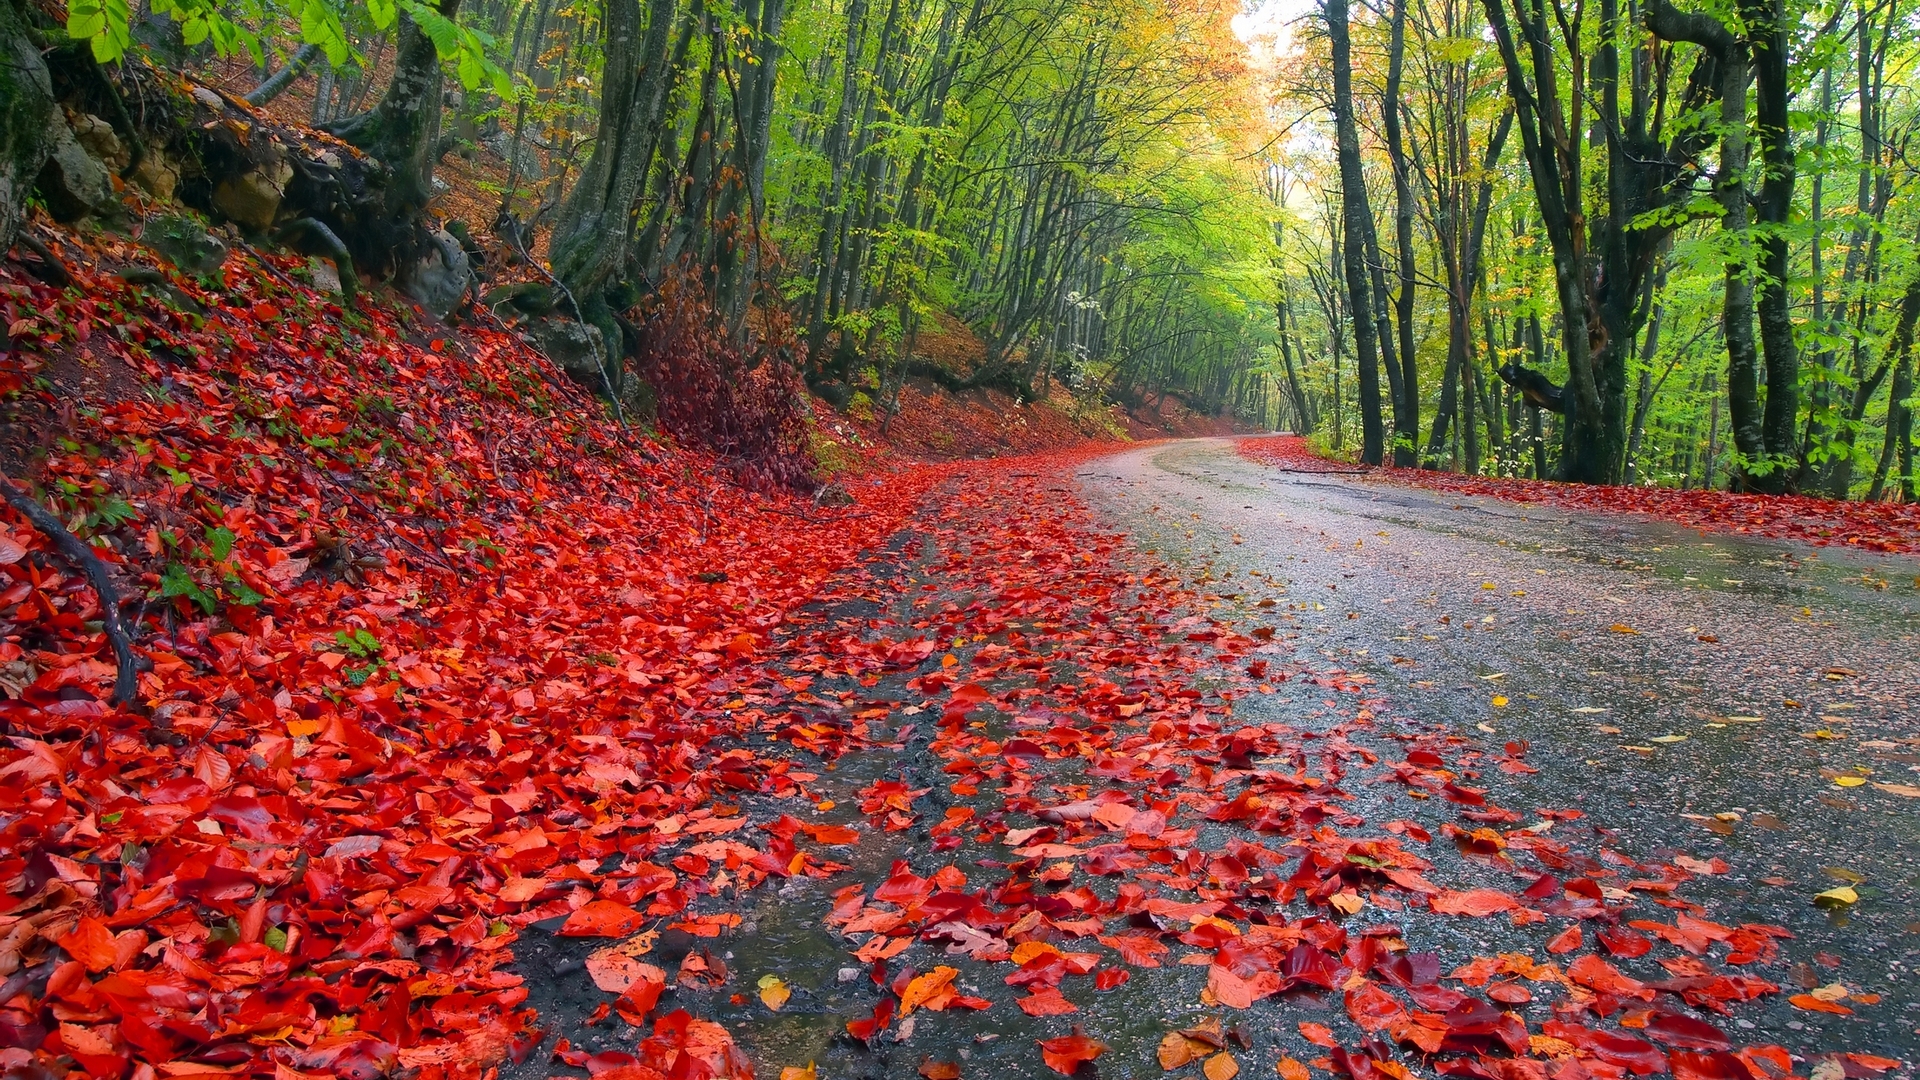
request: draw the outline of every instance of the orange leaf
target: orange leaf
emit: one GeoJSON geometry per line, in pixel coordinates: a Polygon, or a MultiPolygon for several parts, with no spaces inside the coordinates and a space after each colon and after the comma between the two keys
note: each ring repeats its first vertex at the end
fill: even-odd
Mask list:
{"type": "Polygon", "coordinates": [[[1231,1080],[1238,1075],[1240,1068],[1230,1053],[1221,1052],[1208,1059],[1203,1067],[1203,1073],[1207,1080],[1231,1080]]]}
{"type": "Polygon", "coordinates": [[[1789,1003],[1802,1010],[1841,1015],[1851,1015],[1853,1010],[1836,1002],[1825,1001],[1810,994],[1803,993],[1793,995],[1788,998],[1789,1003]]]}
{"type": "Polygon", "coordinates": [[[89,916],[83,916],[73,930],[53,941],[93,973],[99,973],[113,966],[118,956],[112,932],[101,922],[89,916]]]}
{"type": "Polygon", "coordinates": [[[1545,950],[1555,955],[1567,953],[1579,948],[1583,943],[1583,933],[1580,925],[1576,923],[1548,942],[1545,950]]]}
{"type": "Polygon", "coordinates": [[[911,980],[902,995],[900,1015],[903,1019],[919,1007],[929,1007],[939,1012],[940,1005],[932,1004],[944,996],[952,996],[952,984],[958,973],[957,969],[947,966],[939,966],[932,971],[918,976],[911,980]]]}
{"type": "Polygon", "coordinates": [[[558,932],[559,936],[576,937],[623,937],[637,930],[645,921],[644,916],[630,906],[612,901],[597,898],[570,913],[558,932]]]}
{"type": "Polygon", "coordinates": [[[1072,1035],[1039,1041],[1044,1062],[1051,1068],[1064,1075],[1072,1075],[1082,1063],[1095,1060],[1109,1049],[1105,1043],[1087,1036],[1077,1028],[1072,1035]]]}
{"type": "Polygon", "coordinates": [[[1276,1066],[1277,1074],[1284,1080],[1311,1080],[1311,1075],[1306,1065],[1290,1057],[1282,1057],[1276,1066]]]}
{"type": "Polygon", "coordinates": [[[1309,1042],[1327,1049],[1333,1049],[1339,1046],[1328,1026],[1314,1022],[1300,1022],[1297,1027],[1301,1035],[1309,1042]]]}
{"type": "Polygon", "coordinates": [[[1065,998],[1057,987],[1046,987],[1035,991],[1030,996],[1016,1000],[1016,1004],[1030,1016],[1064,1015],[1078,1011],[1077,1007],[1065,998]]]}
{"type": "Polygon", "coordinates": [[[1520,904],[1511,894],[1491,889],[1475,889],[1464,892],[1444,891],[1430,899],[1431,910],[1441,914],[1484,917],[1521,908],[1520,904]]]}

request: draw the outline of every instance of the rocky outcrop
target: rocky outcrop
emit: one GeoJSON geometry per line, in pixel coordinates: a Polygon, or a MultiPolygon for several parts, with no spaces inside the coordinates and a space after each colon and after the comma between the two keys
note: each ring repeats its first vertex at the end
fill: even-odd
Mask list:
{"type": "Polygon", "coordinates": [[[593,390],[604,393],[606,383],[602,367],[606,354],[604,335],[597,326],[562,318],[550,317],[531,321],[526,328],[533,344],[572,378],[593,390]]]}
{"type": "Polygon", "coordinates": [[[443,318],[460,305],[473,281],[473,274],[468,256],[456,238],[443,229],[428,234],[427,250],[416,262],[404,268],[399,284],[401,289],[424,309],[437,318],[443,318]]]}
{"type": "Polygon", "coordinates": [[[248,171],[221,181],[215,186],[212,196],[213,206],[226,218],[252,233],[264,233],[274,224],[284,198],[286,185],[294,171],[282,160],[274,159],[248,171]]]}
{"type": "Polygon", "coordinates": [[[79,142],[63,113],[56,109],[51,112],[47,123],[46,140],[49,153],[38,175],[38,189],[50,214],[58,221],[69,222],[104,212],[117,205],[110,170],[79,142]]]}

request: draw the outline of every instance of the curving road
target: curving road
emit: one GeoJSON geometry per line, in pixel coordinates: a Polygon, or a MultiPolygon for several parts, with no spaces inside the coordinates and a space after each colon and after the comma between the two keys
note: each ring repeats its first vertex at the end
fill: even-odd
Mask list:
{"type": "Polygon", "coordinates": [[[1920,560],[1701,532],[1637,516],[1591,514],[1422,490],[1347,476],[1292,473],[1239,457],[1231,440],[1194,440],[1144,447],[1085,465],[1077,474],[1087,501],[1113,525],[1206,584],[1225,614],[1263,621],[1307,663],[1367,674],[1393,716],[1446,723],[1492,747],[1513,739],[1529,741],[1527,790],[1542,807],[1579,807],[1638,858],[1680,852],[1733,867],[1688,889],[1721,916],[1784,924],[1800,937],[1789,992],[1837,981],[1883,998],[1846,1018],[1799,1012],[1779,1001],[1741,1026],[1824,1031],[1836,1041],[1894,1051],[1920,1045],[1920,802],[1875,785],[1920,785],[1920,560]],[[1824,912],[1811,897],[1845,883],[1856,886],[1858,904],[1824,912]]]}

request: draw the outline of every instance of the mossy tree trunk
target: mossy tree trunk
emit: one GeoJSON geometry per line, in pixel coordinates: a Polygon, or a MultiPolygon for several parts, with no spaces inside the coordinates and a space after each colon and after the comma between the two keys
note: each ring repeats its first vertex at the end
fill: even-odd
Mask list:
{"type": "Polygon", "coordinates": [[[30,29],[29,16],[14,0],[0,0],[0,257],[11,246],[23,219],[24,207],[49,152],[48,128],[54,108],[51,78],[30,29]]]}
{"type": "Polygon", "coordinates": [[[640,0],[609,0],[606,11],[605,76],[594,145],[588,161],[562,207],[551,242],[553,271],[583,309],[601,306],[601,294],[625,273],[632,227],[629,219],[656,150],[667,85],[667,53],[677,0],[650,0],[643,38],[640,0]]]}
{"type": "MultiPolygon", "coordinates": [[[[440,120],[443,82],[441,62],[436,46],[414,21],[402,13],[398,22],[398,47],[394,73],[382,99],[372,110],[329,126],[332,133],[365,151],[393,170],[387,197],[387,210],[396,217],[416,215],[430,199],[440,120]]],[[[450,21],[456,16],[461,0],[440,0],[436,10],[450,21]]]]}

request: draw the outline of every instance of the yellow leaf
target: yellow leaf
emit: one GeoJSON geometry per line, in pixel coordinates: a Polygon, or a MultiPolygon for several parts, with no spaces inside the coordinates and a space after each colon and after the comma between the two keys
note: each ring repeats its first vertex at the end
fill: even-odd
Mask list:
{"type": "Polygon", "coordinates": [[[1835,778],[1834,783],[1838,786],[1845,788],[1850,788],[1864,785],[1866,781],[1865,777],[1855,776],[1841,776],[1835,778]]]}
{"type": "Polygon", "coordinates": [[[949,966],[938,966],[930,972],[918,976],[911,980],[902,995],[900,1016],[903,1020],[919,1007],[926,1006],[939,1011],[952,996],[951,985],[959,973],[957,969],[949,966]]]}
{"type": "Polygon", "coordinates": [[[1207,1080],[1233,1080],[1239,1073],[1239,1066],[1230,1053],[1223,1051],[1208,1059],[1203,1067],[1203,1073],[1207,1080]]]}
{"type": "Polygon", "coordinates": [[[1858,901],[1858,893],[1850,886],[1840,886],[1815,895],[1814,901],[1817,905],[1824,906],[1852,905],[1858,901]]]}
{"type": "Polygon", "coordinates": [[[1654,737],[1649,741],[1656,743],[1670,744],[1688,740],[1688,735],[1670,734],[1662,736],[1654,737]]]}
{"type": "MultiPolygon", "coordinates": [[[[758,979],[759,995],[762,1001],[770,1010],[779,1011],[791,997],[791,990],[777,975],[767,974],[758,979]]],[[[811,1064],[808,1071],[811,1072],[811,1064]]]]}
{"type": "Polygon", "coordinates": [[[1509,702],[1509,698],[1503,695],[1494,695],[1491,699],[1491,704],[1495,707],[1505,707],[1509,702]]]}
{"type": "Polygon", "coordinates": [[[1850,996],[1850,991],[1844,984],[1836,982],[1816,988],[1810,991],[1810,995],[1819,1000],[1829,1002],[1839,1002],[1850,996]]]}
{"type": "Polygon", "coordinates": [[[1610,630],[1613,632],[1625,634],[1639,634],[1636,629],[1624,623],[1616,623],[1611,625],[1610,630]]]}

